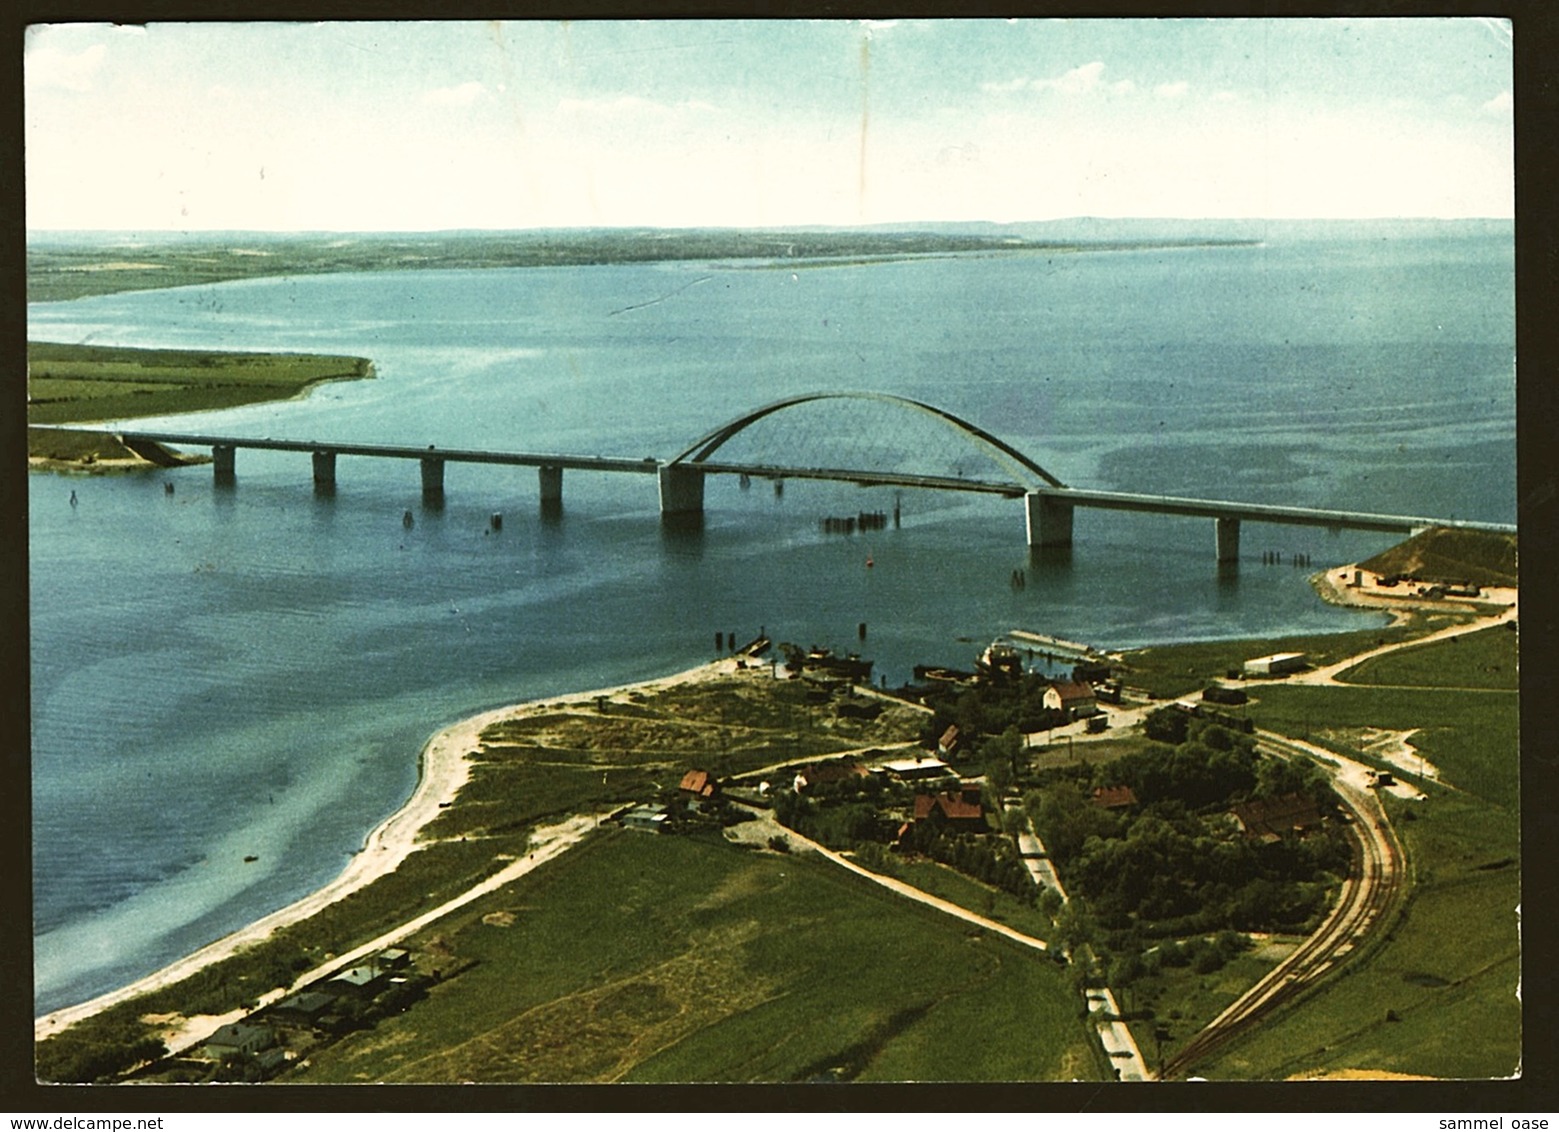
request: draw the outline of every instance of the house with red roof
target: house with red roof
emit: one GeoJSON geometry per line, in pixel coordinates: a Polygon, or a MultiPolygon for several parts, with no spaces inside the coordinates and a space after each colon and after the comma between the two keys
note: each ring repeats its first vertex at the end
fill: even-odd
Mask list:
{"type": "Polygon", "coordinates": [[[715,777],[703,770],[691,770],[686,773],[681,781],[679,788],[682,792],[697,798],[705,799],[712,798],[719,793],[719,785],[715,777]]]}

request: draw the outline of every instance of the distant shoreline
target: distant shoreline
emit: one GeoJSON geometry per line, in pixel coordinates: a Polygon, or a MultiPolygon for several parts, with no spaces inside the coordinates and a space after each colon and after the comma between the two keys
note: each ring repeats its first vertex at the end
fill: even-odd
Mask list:
{"type": "Polygon", "coordinates": [[[94,233],[68,239],[35,232],[28,239],[27,301],[57,302],[116,293],[299,275],[505,268],[574,267],[640,263],[764,261],[776,268],[844,266],[963,255],[1055,254],[1261,245],[1266,237],[1260,225],[1228,222],[1114,221],[1071,224],[937,225],[850,229],[589,229],[393,234],[372,233],[338,234],[218,233],[137,235],[133,259],[126,259],[123,234],[94,233]]]}
{"type": "Polygon", "coordinates": [[[256,404],[302,399],[323,382],[374,378],[374,363],[366,357],[275,352],[138,348],[29,341],[27,345],[27,439],[30,470],[95,474],[123,472],[207,462],[209,457],[180,454],[153,444],[138,452],[100,425],[105,422],[215,411],[256,404]]]}

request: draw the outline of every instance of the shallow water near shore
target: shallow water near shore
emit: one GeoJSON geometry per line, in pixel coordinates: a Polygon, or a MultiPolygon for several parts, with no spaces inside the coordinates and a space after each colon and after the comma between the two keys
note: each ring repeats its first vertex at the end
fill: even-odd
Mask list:
{"type": "MultiPolygon", "coordinates": [[[[1382,550],[1393,538],[1246,524],[1239,571],[1214,568],[1210,522],[1079,510],[1070,557],[1030,555],[1019,501],[819,484],[710,481],[700,530],[663,526],[651,476],[566,473],[561,516],[542,515],[531,470],[450,465],[442,509],[421,504],[414,463],[341,457],[332,496],[312,492],[306,455],[241,451],[232,489],[200,467],[121,477],[29,477],[36,1012],[112,990],[324,884],[415,786],[417,750],[437,728],[490,706],[668,674],[713,656],[717,632],[859,649],[895,684],[918,662],[965,666],[994,635],[1020,627],[1116,648],[1159,641],[1360,627],[1372,617],[1324,606],[1288,557],[1308,553],[1316,569],[1382,550]],[[901,507],[902,525],[848,537],[823,533],[820,518],[901,507]]],[[[669,457],[713,427],[772,399],[825,388],[888,391],[942,407],[996,433],[1071,485],[1514,522],[1514,384],[1510,242],[1487,238],[1342,242],[912,262],[791,271],[695,264],[289,278],[32,306],[29,335],[47,340],[353,353],[374,359],[377,380],[323,386],[302,401],[163,420],[162,427],[246,435],[669,457]]],[[[806,463],[852,441],[853,418],[775,414],[773,432],[749,440],[806,463]]],[[[877,439],[956,463],[886,406],[877,439]]]]}

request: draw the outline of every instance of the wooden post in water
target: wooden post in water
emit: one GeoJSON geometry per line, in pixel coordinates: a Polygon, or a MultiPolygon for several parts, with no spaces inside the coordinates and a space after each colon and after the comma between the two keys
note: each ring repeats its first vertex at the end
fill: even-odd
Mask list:
{"type": "Polygon", "coordinates": [[[236,480],[235,469],[235,447],[230,444],[215,444],[212,449],[214,480],[219,484],[232,484],[236,480]]]}
{"type": "Polygon", "coordinates": [[[442,502],[444,497],[444,459],[436,456],[423,456],[420,461],[421,467],[422,497],[425,502],[434,503],[442,502]]]}

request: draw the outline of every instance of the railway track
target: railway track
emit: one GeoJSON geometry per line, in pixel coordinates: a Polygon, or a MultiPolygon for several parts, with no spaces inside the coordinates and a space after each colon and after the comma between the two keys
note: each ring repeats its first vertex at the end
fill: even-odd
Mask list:
{"type": "MultiPolygon", "coordinates": [[[[1349,815],[1354,845],[1353,862],[1338,901],[1322,925],[1286,959],[1200,1031],[1162,1067],[1159,1077],[1165,1080],[1183,1076],[1218,1049],[1261,1024],[1276,1011],[1299,998],[1330,973],[1377,927],[1395,904],[1404,884],[1404,856],[1377,796],[1350,786],[1338,778],[1333,783],[1349,815]]],[[[1301,748],[1271,733],[1260,733],[1257,745],[1267,753],[1286,758],[1306,753],[1301,748]]]]}

